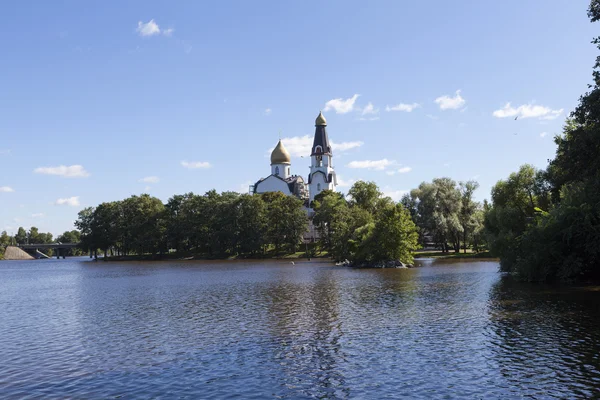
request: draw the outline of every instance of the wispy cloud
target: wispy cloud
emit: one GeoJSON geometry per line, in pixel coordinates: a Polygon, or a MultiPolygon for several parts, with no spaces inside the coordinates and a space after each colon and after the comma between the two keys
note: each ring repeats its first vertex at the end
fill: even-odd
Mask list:
{"type": "Polygon", "coordinates": [[[361,147],[364,143],[365,142],[359,141],[354,141],[342,142],[338,143],[333,141],[331,141],[331,145],[334,151],[343,152],[356,148],[361,147]]]}
{"type": "Polygon", "coordinates": [[[426,114],[426,117],[433,120],[438,120],[439,118],[440,117],[430,114],[426,114]]]}
{"type": "Polygon", "coordinates": [[[452,97],[448,95],[444,95],[439,97],[434,100],[439,106],[441,110],[455,109],[459,109],[465,105],[466,101],[460,94],[461,90],[457,90],[455,93],[455,96],[452,97]]]}
{"type": "Polygon", "coordinates": [[[407,166],[403,167],[393,170],[386,171],[387,176],[388,175],[403,174],[412,171],[412,168],[407,166]]]}
{"type": "Polygon", "coordinates": [[[174,30],[173,28],[161,29],[157,23],[152,19],[146,23],[142,22],[143,21],[138,21],[138,25],[136,31],[140,35],[138,36],[147,37],[162,34],[166,36],[172,36],[174,30]]]}
{"type": "Polygon", "coordinates": [[[338,187],[349,187],[353,185],[356,181],[356,179],[349,179],[347,180],[343,179],[341,175],[337,175],[337,179],[338,187]]]}
{"type": "Polygon", "coordinates": [[[56,200],[55,204],[58,205],[65,205],[73,207],[79,206],[80,204],[79,200],[79,196],[72,196],[74,197],[64,198],[60,198],[56,200]]]}
{"type": "Polygon", "coordinates": [[[268,116],[271,115],[272,111],[272,109],[270,108],[266,108],[264,111],[264,115],[268,116]]]}
{"type": "Polygon", "coordinates": [[[516,108],[513,107],[509,101],[504,107],[493,112],[493,116],[499,118],[515,117],[522,118],[538,118],[542,120],[551,120],[557,118],[563,113],[563,108],[555,110],[548,107],[539,105],[529,104],[524,104],[516,108]]]}
{"type": "Polygon", "coordinates": [[[246,182],[239,184],[238,189],[233,191],[235,191],[242,194],[248,194],[249,192],[249,187],[255,182],[250,181],[246,181],[246,182]]]}
{"type": "Polygon", "coordinates": [[[397,164],[395,161],[391,161],[384,158],[385,159],[377,160],[351,161],[348,165],[347,163],[347,167],[352,168],[362,169],[383,170],[390,166],[397,164]]]}
{"type": "Polygon", "coordinates": [[[411,112],[417,108],[421,107],[422,106],[418,103],[407,104],[403,103],[398,103],[400,104],[390,106],[388,105],[386,106],[386,110],[387,112],[396,111],[411,112]]]}
{"type": "Polygon", "coordinates": [[[141,22],[143,21],[138,21],[138,26],[136,30],[136,31],[139,35],[144,37],[156,35],[160,34],[160,29],[158,25],[154,20],[155,19],[151,19],[149,22],[145,23],[141,22]]]}
{"type": "Polygon", "coordinates": [[[0,155],[7,155],[11,154],[11,150],[9,149],[0,149],[0,155]]]}
{"type": "Polygon", "coordinates": [[[87,177],[91,175],[86,171],[82,165],[75,165],[69,166],[61,165],[54,167],[41,167],[34,169],[34,173],[49,175],[54,175],[61,176],[69,178],[74,178],[87,177]]]}
{"type": "Polygon", "coordinates": [[[403,195],[407,194],[410,192],[407,190],[394,190],[387,187],[383,189],[383,195],[391,198],[396,202],[400,201],[403,195]]]}
{"type": "Polygon", "coordinates": [[[375,121],[380,119],[381,118],[377,116],[375,117],[371,117],[367,118],[365,117],[360,117],[359,120],[362,121],[375,121]]]}
{"type": "Polygon", "coordinates": [[[376,109],[372,103],[370,101],[363,109],[362,111],[362,115],[375,115],[379,113],[379,109],[376,109]]]}
{"type": "Polygon", "coordinates": [[[7,193],[14,192],[14,189],[8,186],[0,186],[0,193],[7,193]]]}
{"type": "Polygon", "coordinates": [[[41,218],[45,216],[45,214],[43,213],[35,213],[30,215],[32,216],[30,217],[35,218],[41,218]]]}
{"type": "Polygon", "coordinates": [[[211,168],[211,164],[210,163],[205,161],[200,161],[190,162],[183,160],[185,161],[181,161],[181,165],[186,168],[191,169],[204,169],[211,168]]]}
{"type": "Polygon", "coordinates": [[[361,95],[357,94],[353,94],[355,95],[347,99],[338,98],[327,101],[325,105],[324,111],[335,110],[336,113],[341,114],[345,114],[354,110],[356,100],[361,95]]]}
{"type": "Polygon", "coordinates": [[[542,132],[541,134],[540,132],[540,137],[543,138],[549,134],[546,132],[542,132]]]}
{"type": "Polygon", "coordinates": [[[159,177],[155,176],[147,176],[149,177],[145,177],[139,180],[139,182],[148,183],[157,183],[160,181],[159,177]]]}
{"type": "MultiPolygon", "coordinates": [[[[299,136],[284,138],[281,139],[285,147],[292,157],[301,157],[310,155],[314,138],[308,135],[303,136],[299,136]]],[[[364,144],[362,141],[357,141],[337,142],[331,141],[332,150],[336,152],[343,152],[360,147],[364,144]]],[[[267,156],[273,151],[273,147],[267,150],[267,156]]]]}

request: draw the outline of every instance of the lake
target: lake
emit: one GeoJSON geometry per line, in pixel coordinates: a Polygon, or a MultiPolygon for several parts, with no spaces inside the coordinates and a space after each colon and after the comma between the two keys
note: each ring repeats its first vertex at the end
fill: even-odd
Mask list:
{"type": "Polygon", "coordinates": [[[284,261],[103,263],[80,259],[0,262],[0,397],[5,398],[324,398],[521,398],[587,398],[600,396],[600,287],[559,287],[519,283],[499,273],[497,262],[479,261],[458,262],[422,260],[418,269],[353,270],[323,262],[284,261]]]}

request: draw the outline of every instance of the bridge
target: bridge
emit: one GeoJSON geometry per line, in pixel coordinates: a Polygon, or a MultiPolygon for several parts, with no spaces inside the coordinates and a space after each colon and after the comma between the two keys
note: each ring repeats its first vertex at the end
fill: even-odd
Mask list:
{"type": "Polygon", "coordinates": [[[40,249],[41,250],[53,249],[57,258],[61,257],[66,258],[67,250],[79,247],[81,243],[51,243],[47,244],[20,244],[16,245],[23,250],[33,251],[37,254],[40,249]]]}

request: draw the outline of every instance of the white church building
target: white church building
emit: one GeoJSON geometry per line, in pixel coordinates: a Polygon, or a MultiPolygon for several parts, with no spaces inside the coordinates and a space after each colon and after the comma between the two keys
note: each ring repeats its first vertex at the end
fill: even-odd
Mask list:
{"type": "Polygon", "coordinates": [[[325,189],[334,190],[337,185],[336,175],[332,162],[332,149],[328,137],[326,128],[327,124],[326,119],[320,112],[315,122],[315,132],[310,157],[312,158],[307,183],[302,176],[291,174],[291,157],[280,139],[271,154],[271,174],[255,183],[251,188],[251,192],[256,194],[280,191],[287,195],[293,195],[305,201],[307,207],[309,207],[315,196],[325,189]]]}

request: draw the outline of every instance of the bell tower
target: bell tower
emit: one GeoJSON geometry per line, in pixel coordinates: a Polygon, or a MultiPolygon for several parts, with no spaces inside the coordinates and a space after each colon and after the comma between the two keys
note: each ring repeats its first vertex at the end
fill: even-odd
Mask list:
{"type": "Polygon", "coordinates": [[[308,179],[310,200],[311,202],[317,194],[326,189],[334,190],[337,185],[336,175],[332,163],[332,151],[326,130],[327,122],[321,111],[315,121],[315,133],[311,153],[311,162],[310,171],[308,179]]]}

